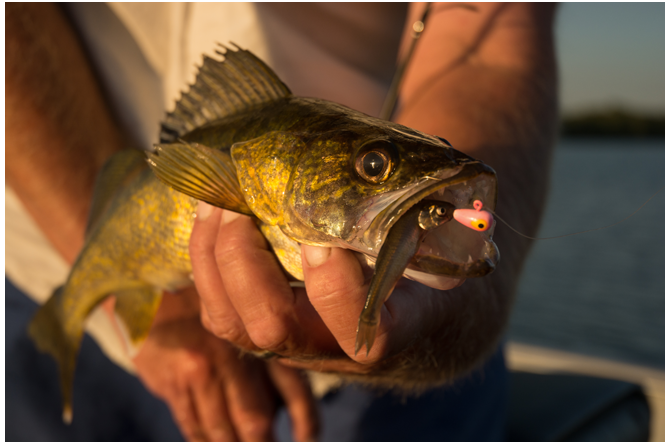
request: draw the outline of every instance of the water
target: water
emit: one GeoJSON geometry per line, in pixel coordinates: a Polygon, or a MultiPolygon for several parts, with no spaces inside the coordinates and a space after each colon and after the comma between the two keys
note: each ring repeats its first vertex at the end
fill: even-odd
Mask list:
{"type": "MultiPolygon", "coordinates": [[[[515,341],[539,345],[663,369],[665,360],[664,250],[665,212],[665,191],[662,191],[638,213],[619,225],[599,231],[553,240],[536,241],[525,268],[509,330],[509,338],[515,341]]],[[[554,160],[549,199],[539,237],[546,237],[584,230],[610,224],[624,218],[636,209],[665,183],[664,142],[639,140],[598,140],[564,140],[559,143],[554,160]]],[[[497,230],[508,229],[499,224],[497,230]]]]}

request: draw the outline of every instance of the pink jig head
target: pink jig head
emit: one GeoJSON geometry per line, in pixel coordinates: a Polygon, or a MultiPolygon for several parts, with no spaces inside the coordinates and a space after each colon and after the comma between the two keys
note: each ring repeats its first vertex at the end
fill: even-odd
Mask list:
{"type": "Polygon", "coordinates": [[[463,225],[473,230],[482,232],[488,230],[493,224],[493,215],[487,211],[483,210],[483,204],[480,200],[476,200],[472,203],[475,209],[456,209],[453,214],[454,219],[463,225]]]}

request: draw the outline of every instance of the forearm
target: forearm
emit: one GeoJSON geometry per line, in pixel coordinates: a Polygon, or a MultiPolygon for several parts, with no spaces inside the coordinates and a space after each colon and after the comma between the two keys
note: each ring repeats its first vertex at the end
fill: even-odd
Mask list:
{"type": "MultiPolygon", "coordinates": [[[[533,235],[539,226],[546,191],[552,144],[555,136],[557,107],[555,66],[552,37],[553,7],[532,4],[499,6],[478,3],[479,12],[437,4],[418,45],[401,90],[401,101],[396,120],[408,126],[444,137],[457,149],[484,161],[495,169],[498,177],[499,195],[496,212],[520,231],[533,235]]],[[[435,383],[450,379],[472,368],[494,349],[507,322],[515,290],[530,243],[498,223],[494,238],[500,250],[501,260],[497,270],[486,278],[472,279],[459,288],[445,293],[442,307],[438,308],[444,315],[429,334],[417,340],[411,348],[386,362],[381,377],[409,386],[435,383]]],[[[413,4],[410,13],[419,18],[423,5],[413,4]]]]}
{"type": "Polygon", "coordinates": [[[81,248],[94,181],[99,169],[108,157],[123,146],[119,131],[107,108],[98,85],[81,47],[69,24],[58,7],[51,4],[31,4],[18,3],[6,5],[6,182],[15,192],[38,225],[62,256],[71,264],[81,248]]]}

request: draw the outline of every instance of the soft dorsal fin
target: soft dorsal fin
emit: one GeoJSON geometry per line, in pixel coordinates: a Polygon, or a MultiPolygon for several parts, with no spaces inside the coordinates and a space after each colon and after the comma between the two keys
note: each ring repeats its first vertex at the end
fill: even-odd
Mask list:
{"type": "Polygon", "coordinates": [[[175,110],[169,113],[161,126],[160,141],[164,143],[174,142],[180,137],[196,128],[213,121],[238,113],[256,105],[273,101],[291,95],[291,91],[267,65],[250,52],[242,49],[233,44],[238,50],[232,50],[222,45],[223,53],[217,49],[216,53],[224,56],[224,60],[220,61],[206,56],[194,82],[187,93],[183,93],[176,105],[175,110]]]}
{"type": "Polygon", "coordinates": [[[91,207],[89,211],[88,220],[86,231],[87,236],[105,213],[110,206],[113,199],[121,189],[137,176],[141,171],[147,168],[146,159],[146,155],[142,151],[134,149],[127,149],[115,153],[104,165],[96,179],[91,207]]]}

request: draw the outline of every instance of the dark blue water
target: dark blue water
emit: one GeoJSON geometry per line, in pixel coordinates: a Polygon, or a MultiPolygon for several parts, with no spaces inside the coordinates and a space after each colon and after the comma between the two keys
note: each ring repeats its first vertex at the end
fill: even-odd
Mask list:
{"type": "MultiPolygon", "coordinates": [[[[665,305],[664,301],[665,271],[665,189],[635,215],[619,225],[594,232],[553,240],[536,241],[525,269],[508,335],[512,340],[660,368],[665,368],[665,305]]],[[[616,140],[562,140],[555,154],[549,199],[539,236],[553,236],[607,225],[624,218],[635,210],[665,183],[664,141],[616,140]]],[[[498,224],[498,230],[507,229],[498,224]]]]}

